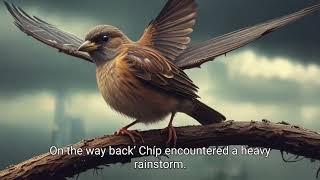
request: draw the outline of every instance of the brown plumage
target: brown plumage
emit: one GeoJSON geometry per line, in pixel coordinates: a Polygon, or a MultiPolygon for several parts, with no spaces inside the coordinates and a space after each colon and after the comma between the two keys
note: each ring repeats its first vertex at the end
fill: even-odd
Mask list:
{"type": "Polygon", "coordinates": [[[196,22],[197,6],[194,0],[169,0],[156,18],[150,22],[141,38],[136,42],[132,41],[121,31],[115,27],[107,25],[101,25],[90,30],[86,37],[85,41],[69,33],[63,31],[37,17],[29,15],[20,8],[5,2],[6,7],[15,19],[15,25],[22,31],[38,40],[67,54],[92,62],[96,64],[96,73],[99,90],[106,101],[113,109],[125,115],[136,119],[136,121],[121,129],[117,134],[129,135],[131,139],[135,141],[134,135],[142,138],[138,132],[127,129],[138,122],[151,123],[162,119],[171,113],[171,118],[167,129],[169,137],[167,143],[176,141],[176,134],[172,124],[173,119],[176,112],[183,112],[197,120],[202,124],[209,124],[226,120],[223,115],[199,101],[197,93],[198,88],[182,70],[197,67],[206,62],[212,60],[216,57],[234,50],[243,46],[265,35],[320,9],[320,3],[289,15],[246,28],[188,47],[191,40],[190,35],[196,22]]]}
{"type": "MultiPolygon", "coordinates": [[[[176,137],[175,132],[172,126],[172,121],[176,112],[182,112],[188,114],[196,119],[202,124],[208,124],[225,120],[225,117],[221,114],[198,101],[197,87],[182,69],[176,66],[173,62],[187,47],[190,42],[190,34],[195,23],[197,5],[194,0],[188,0],[184,1],[176,0],[170,0],[165,6],[156,19],[149,24],[140,40],[136,42],[131,41],[127,36],[118,29],[112,26],[106,25],[96,27],[89,32],[85,38],[86,42],[78,50],[88,52],[97,65],[97,78],[99,90],[108,104],[117,111],[130,117],[135,118],[137,122],[150,123],[161,120],[171,113],[171,119],[168,127],[169,133],[168,144],[172,139],[175,145],[176,137]]],[[[132,132],[129,132],[126,127],[118,133],[133,136],[132,132]]]]}
{"type": "MultiPolygon", "coordinates": [[[[196,93],[198,88],[187,75],[187,74],[167,59],[163,52],[154,48],[154,45],[149,44],[146,39],[136,42],[132,41],[116,28],[108,25],[96,27],[90,31],[86,37],[86,42],[78,49],[82,51],[88,52],[95,62],[97,66],[97,79],[99,90],[110,107],[125,115],[136,119],[135,123],[120,130],[118,134],[125,134],[133,136],[133,133],[126,129],[137,122],[150,123],[161,120],[171,113],[172,117],[168,126],[169,134],[168,144],[172,139],[175,145],[176,137],[175,132],[172,126],[172,121],[176,112],[182,112],[188,114],[196,119],[202,124],[208,124],[225,120],[224,116],[197,100],[198,96],[196,93]]],[[[136,131],[133,132],[138,135],[136,131]]]]}

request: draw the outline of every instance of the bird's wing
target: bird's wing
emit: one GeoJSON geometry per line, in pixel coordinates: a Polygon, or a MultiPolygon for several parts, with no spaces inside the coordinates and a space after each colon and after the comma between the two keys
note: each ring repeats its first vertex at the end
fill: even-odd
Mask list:
{"type": "Polygon", "coordinates": [[[191,98],[196,98],[198,97],[196,93],[198,88],[186,74],[182,70],[178,68],[171,62],[167,60],[159,53],[150,48],[145,47],[131,47],[126,51],[125,55],[122,59],[128,64],[129,69],[137,78],[150,85],[171,93],[180,96],[191,98]]]}
{"type": "Polygon", "coordinates": [[[83,43],[83,40],[79,38],[72,34],[65,32],[46,22],[42,20],[37,17],[28,15],[25,11],[20,8],[15,6],[14,4],[10,4],[6,2],[4,2],[8,10],[14,18],[14,23],[21,31],[34,38],[52,47],[57,49],[61,52],[63,52],[69,55],[84,59],[90,62],[93,62],[89,55],[83,52],[77,51],[78,47],[83,43]]]}
{"type": "Polygon", "coordinates": [[[196,67],[200,67],[200,65],[206,62],[210,61],[219,56],[227,53],[246,45],[263,36],[280,28],[320,9],[320,4],[318,4],[301,10],[295,13],[282,17],[278,18],[250,27],[246,28],[233,32],[227,34],[204,42],[197,45],[191,46],[187,49],[174,61],[175,65],[182,69],[188,69],[196,67]]]}
{"type": "Polygon", "coordinates": [[[149,25],[145,30],[143,35],[138,42],[142,45],[148,46],[157,50],[163,54],[167,59],[173,62],[187,47],[191,40],[189,36],[193,31],[193,26],[194,26],[197,13],[197,6],[195,0],[168,0],[168,1],[160,13],[149,25]]]}

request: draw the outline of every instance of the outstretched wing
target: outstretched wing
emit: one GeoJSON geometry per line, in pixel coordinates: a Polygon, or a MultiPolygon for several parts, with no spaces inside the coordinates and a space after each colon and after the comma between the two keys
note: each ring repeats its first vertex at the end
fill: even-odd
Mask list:
{"type": "Polygon", "coordinates": [[[295,13],[279,18],[272,20],[250,27],[246,28],[233,32],[227,34],[204,42],[197,45],[192,46],[185,50],[174,62],[177,66],[183,69],[188,69],[196,67],[200,67],[200,65],[213,59],[219,56],[227,53],[234,50],[246,45],[263,36],[295,21],[320,9],[320,4],[318,4],[313,6],[303,9],[295,13]]]}
{"type": "Polygon", "coordinates": [[[52,47],[57,49],[61,52],[63,52],[69,55],[84,59],[90,62],[93,62],[88,54],[83,52],[77,51],[78,47],[83,43],[83,40],[79,38],[72,34],[65,32],[46,22],[34,16],[33,17],[29,15],[23,10],[21,8],[17,7],[13,4],[11,4],[4,2],[8,10],[15,19],[14,23],[21,31],[46,44],[52,47]]]}
{"type": "Polygon", "coordinates": [[[173,62],[187,47],[191,40],[189,34],[193,32],[192,26],[194,26],[197,13],[197,6],[195,0],[168,0],[168,1],[156,19],[153,20],[145,30],[144,34],[138,42],[142,45],[148,46],[157,50],[163,54],[167,59],[173,62]]]}
{"type": "Polygon", "coordinates": [[[167,60],[162,55],[150,48],[142,46],[137,47],[131,46],[128,50],[126,54],[123,58],[129,66],[129,70],[138,78],[149,85],[157,87],[157,89],[161,89],[170,93],[189,98],[198,98],[196,93],[198,88],[192,81],[181,69],[177,68],[174,64],[167,60]]]}

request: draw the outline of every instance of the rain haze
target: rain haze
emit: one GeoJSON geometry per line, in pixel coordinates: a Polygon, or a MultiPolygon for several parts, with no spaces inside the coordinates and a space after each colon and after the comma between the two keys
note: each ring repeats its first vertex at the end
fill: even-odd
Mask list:
{"type": "MultiPolygon", "coordinates": [[[[36,155],[47,152],[50,146],[55,145],[63,146],[85,139],[112,133],[132,121],[109,108],[97,90],[94,65],[76,58],[61,53],[25,35],[14,26],[13,19],[1,3],[0,8],[0,55],[0,144],[7,144],[0,149],[0,165],[1,169],[36,155]]],[[[267,119],[274,122],[284,121],[302,126],[316,131],[320,131],[320,50],[320,13],[315,13],[266,36],[251,44],[203,65],[201,69],[194,69],[185,71],[200,89],[199,93],[202,101],[226,115],[227,119],[246,121],[267,119]]],[[[106,1],[58,0],[52,1],[44,0],[12,1],[30,14],[35,15],[67,31],[82,37],[92,28],[99,24],[110,24],[118,27],[134,40],[138,40],[149,21],[156,16],[167,0],[150,1],[140,0],[133,3],[129,0],[106,1]]],[[[198,178],[203,179],[233,179],[252,180],[256,179],[267,180],[272,178],[298,180],[303,179],[314,179],[319,164],[306,159],[295,163],[284,163],[279,152],[273,150],[268,158],[242,156],[236,157],[171,157],[175,159],[182,159],[189,167],[185,170],[169,170],[171,177],[190,179],[198,178]]],[[[291,13],[318,2],[314,0],[297,1],[257,0],[198,0],[199,14],[192,40],[195,43],[280,16],[291,13]]],[[[100,176],[93,176],[91,171],[80,175],[79,180],[112,178],[135,179],[146,178],[159,179],[169,171],[161,170],[139,170],[139,174],[130,164],[106,167],[100,176]]],[[[173,125],[180,126],[198,124],[194,119],[179,113],[173,125]]],[[[167,121],[149,125],[138,125],[133,128],[141,130],[166,127],[167,121]]]]}

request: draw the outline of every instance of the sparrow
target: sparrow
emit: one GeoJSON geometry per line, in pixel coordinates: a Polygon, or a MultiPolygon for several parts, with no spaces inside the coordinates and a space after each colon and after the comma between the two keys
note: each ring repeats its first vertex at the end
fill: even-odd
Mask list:
{"type": "Polygon", "coordinates": [[[128,117],[133,118],[133,122],[117,131],[115,135],[127,135],[135,143],[138,137],[143,143],[143,136],[137,131],[127,129],[138,123],[154,123],[164,119],[171,114],[168,126],[164,130],[168,135],[167,144],[176,144],[177,136],[173,123],[176,113],[185,113],[204,125],[221,122],[226,120],[225,116],[200,101],[197,94],[198,88],[183,70],[198,67],[204,63],[212,60],[219,56],[239,48],[275,30],[299,19],[320,9],[320,4],[314,5],[292,14],[223,35],[195,45],[189,45],[191,41],[190,37],[196,22],[198,8],[195,0],[168,0],[163,8],[156,18],[152,20],[146,28],[141,38],[137,41],[132,40],[118,28],[110,25],[100,25],[95,27],[88,32],[84,40],[70,33],[63,31],[39,18],[28,14],[22,9],[12,4],[5,2],[7,9],[15,19],[14,24],[22,31],[36,39],[66,54],[80,58],[95,64],[96,68],[96,76],[98,88],[107,104],[116,111],[128,117]]]}

